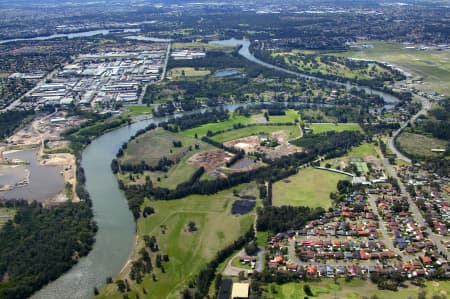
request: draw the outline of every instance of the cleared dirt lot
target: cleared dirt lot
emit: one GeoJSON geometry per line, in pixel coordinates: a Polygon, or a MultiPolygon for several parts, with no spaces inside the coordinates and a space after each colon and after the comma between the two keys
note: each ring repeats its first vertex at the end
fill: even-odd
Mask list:
{"type": "Polygon", "coordinates": [[[257,136],[255,135],[241,138],[230,141],[224,143],[225,146],[238,148],[243,150],[247,153],[257,153],[266,154],[267,157],[272,159],[281,157],[287,155],[302,151],[302,149],[298,147],[291,145],[288,141],[289,135],[287,131],[281,130],[272,133],[269,138],[277,140],[279,144],[274,147],[269,147],[260,144],[267,139],[265,136],[257,136]]]}

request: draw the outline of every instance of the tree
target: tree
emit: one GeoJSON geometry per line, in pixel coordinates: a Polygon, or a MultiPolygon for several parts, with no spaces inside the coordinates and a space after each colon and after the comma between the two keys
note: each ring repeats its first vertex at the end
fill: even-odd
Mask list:
{"type": "Polygon", "coordinates": [[[251,242],[249,242],[245,247],[245,251],[247,255],[254,255],[257,251],[258,248],[255,242],[253,241],[251,242]]]}

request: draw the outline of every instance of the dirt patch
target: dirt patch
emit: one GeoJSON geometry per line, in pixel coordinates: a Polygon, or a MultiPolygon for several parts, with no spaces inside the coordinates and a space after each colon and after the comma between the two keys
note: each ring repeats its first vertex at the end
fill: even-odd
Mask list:
{"type": "Polygon", "coordinates": [[[274,132],[271,135],[271,137],[277,139],[278,142],[280,143],[284,143],[288,141],[289,139],[289,133],[285,130],[282,130],[274,132]]]}
{"type": "Polygon", "coordinates": [[[218,169],[225,166],[226,162],[230,160],[233,156],[233,155],[220,149],[216,150],[213,150],[205,152],[198,153],[191,157],[187,162],[191,164],[199,167],[203,167],[210,175],[215,176],[220,176],[218,169]]]}
{"type": "Polygon", "coordinates": [[[261,146],[261,138],[258,136],[247,136],[249,137],[245,137],[229,141],[224,143],[225,146],[229,147],[233,147],[244,150],[246,153],[253,152],[265,152],[266,147],[261,146]]]}
{"type": "Polygon", "coordinates": [[[267,119],[265,117],[261,116],[262,117],[258,117],[254,119],[254,123],[261,124],[263,124],[268,123],[267,119]]]}
{"type": "Polygon", "coordinates": [[[46,148],[50,149],[51,150],[55,150],[67,148],[70,144],[70,142],[68,141],[61,140],[59,141],[48,141],[46,144],[46,148]]]}
{"type": "Polygon", "coordinates": [[[266,137],[254,136],[250,136],[241,138],[224,143],[225,146],[238,148],[243,150],[247,153],[252,153],[256,152],[262,154],[266,154],[267,158],[273,159],[303,151],[298,147],[292,145],[287,142],[288,136],[288,132],[283,130],[272,133],[270,138],[276,139],[280,144],[275,147],[270,147],[262,146],[261,143],[266,137]]]}

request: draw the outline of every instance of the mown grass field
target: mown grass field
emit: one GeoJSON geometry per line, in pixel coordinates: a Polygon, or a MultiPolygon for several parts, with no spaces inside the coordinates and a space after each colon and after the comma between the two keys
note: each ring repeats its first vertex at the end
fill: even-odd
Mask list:
{"type": "Polygon", "coordinates": [[[397,142],[401,150],[410,155],[425,157],[429,157],[438,156],[438,154],[431,152],[431,149],[437,149],[435,148],[444,149],[447,147],[447,142],[443,140],[438,139],[419,134],[415,134],[406,132],[402,132],[397,138],[397,142]]]}
{"type": "Polygon", "coordinates": [[[329,131],[334,131],[338,132],[347,131],[358,131],[362,132],[362,130],[358,124],[354,123],[340,123],[336,124],[332,123],[314,123],[310,125],[307,127],[311,128],[313,133],[317,134],[329,131]]]}
{"type": "Polygon", "coordinates": [[[221,50],[227,52],[231,52],[235,49],[232,47],[226,47],[221,45],[213,44],[198,42],[193,42],[191,43],[173,43],[172,45],[172,49],[194,49],[215,50],[221,50]]]}
{"type": "MultiPolygon", "coordinates": [[[[369,281],[365,281],[356,279],[346,283],[343,279],[339,279],[336,285],[332,279],[324,279],[317,282],[308,282],[314,295],[314,298],[325,299],[341,298],[342,299],[355,299],[363,297],[370,298],[375,295],[381,299],[400,299],[417,298],[419,292],[426,291],[426,298],[432,298],[433,295],[445,295],[445,299],[450,292],[450,281],[441,281],[437,282],[429,281],[426,282],[426,287],[422,289],[409,284],[408,288],[402,288],[396,292],[384,290],[378,290],[376,286],[369,281]]],[[[266,294],[270,297],[278,299],[304,298],[308,296],[304,293],[303,286],[307,283],[301,282],[299,283],[289,283],[281,285],[274,284],[268,285],[266,294]],[[271,291],[272,287],[276,289],[276,294],[271,291]]]]}
{"type": "Polygon", "coordinates": [[[297,174],[286,179],[273,184],[272,198],[274,206],[279,206],[288,205],[295,206],[322,207],[327,210],[331,205],[330,192],[337,192],[337,184],[339,180],[349,179],[349,177],[344,175],[323,170],[311,168],[306,168],[300,170],[297,174]]]}
{"type": "MultiPolygon", "coordinates": [[[[229,245],[247,231],[253,224],[255,212],[241,216],[235,216],[231,214],[231,207],[236,198],[231,189],[210,196],[193,195],[179,200],[161,201],[152,202],[146,201],[144,205],[149,205],[155,208],[155,214],[138,220],[138,233],[139,239],[133,254],[133,258],[143,245],[142,239],[144,235],[155,236],[160,249],[159,254],[169,254],[170,262],[164,262],[165,274],[155,267],[154,272],[158,281],[153,281],[151,274],[146,276],[142,284],[138,286],[128,280],[131,284],[132,292],[128,292],[129,298],[134,298],[137,292],[141,298],[179,298],[179,292],[186,287],[195,276],[215,255],[221,249],[229,245]],[[195,222],[198,230],[194,232],[185,232],[184,227],[191,221],[195,222]],[[166,232],[162,234],[161,225],[166,226],[166,232]],[[141,290],[145,287],[147,295],[141,290]]],[[[122,298],[122,294],[118,292],[115,283],[105,287],[98,298],[122,298]]],[[[257,196],[258,192],[255,184],[246,184],[234,187],[241,195],[245,194],[257,196]]],[[[128,267],[120,276],[121,279],[127,278],[128,267]]],[[[151,258],[155,266],[154,253],[151,258]]]]}
{"type": "Polygon", "coordinates": [[[190,67],[181,67],[177,68],[174,68],[168,71],[168,77],[169,77],[176,80],[176,79],[180,79],[196,77],[204,77],[210,74],[210,71],[206,69],[202,68],[198,69],[190,67]]]}
{"type": "Polygon", "coordinates": [[[133,115],[147,114],[151,114],[153,111],[153,107],[141,106],[126,106],[126,110],[129,112],[133,115]]]}
{"type": "Polygon", "coordinates": [[[270,126],[258,125],[256,126],[252,126],[234,130],[213,136],[212,139],[219,142],[225,142],[248,136],[263,134],[270,134],[275,132],[284,130],[288,132],[289,140],[294,139],[300,137],[300,130],[298,126],[270,126]]]}
{"type": "Polygon", "coordinates": [[[335,55],[388,62],[397,66],[412,74],[417,79],[421,78],[424,84],[416,84],[415,87],[425,91],[442,93],[448,96],[450,95],[450,53],[447,51],[425,50],[419,50],[420,46],[416,45],[416,49],[405,49],[406,45],[394,42],[372,41],[364,41],[364,44],[368,44],[373,45],[373,48],[356,49],[351,51],[336,53],[335,55]]]}
{"type": "Polygon", "coordinates": [[[252,118],[239,115],[231,113],[228,120],[222,122],[210,123],[194,128],[181,132],[179,133],[185,136],[194,137],[197,132],[199,138],[206,135],[208,131],[215,132],[228,129],[233,128],[233,124],[237,124],[239,123],[244,124],[248,124],[253,122],[252,118]]]}

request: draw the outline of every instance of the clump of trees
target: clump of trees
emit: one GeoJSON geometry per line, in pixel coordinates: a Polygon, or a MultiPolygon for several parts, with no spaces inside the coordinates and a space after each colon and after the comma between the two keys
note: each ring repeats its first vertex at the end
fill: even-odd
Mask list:
{"type": "Polygon", "coordinates": [[[14,110],[0,113],[0,139],[3,139],[13,134],[16,129],[17,129],[25,123],[27,119],[31,119],[30,117],[35,114],[34,110],[27,110],[23,111],[14,110]]]}
{"type": "Polygon", "coordinates": [[[88,203],[84,201],[77,204],[69,202],[50,208],[44,208],[41,204],[34,202],[30,204],[24,201],[8,202],[9,206],[13,205],[17,209],[17,213],[13,221],[8,221],[0,232],[0,277],[9,277],[6,281],[0,282],[0,297],[5,299],[26,298],[44,285],[57,278],[77,262],[78,258],[87,255],[93,246],[96,224],[92,220],[93,215],[88,203]]]}
{"type": "Polygon", "coordinates": [[[265,206],[264,208],[259,208],[257,212],[258,213],[257,222],[257,231],[270,231],[274,233],[283,232],[292,229],[298,229],[304,226],[309,221],[319,218],[325,211],[321,208],[316,208],[314,209],[307,207],[280,206],[282,207],[265,206]]]}

